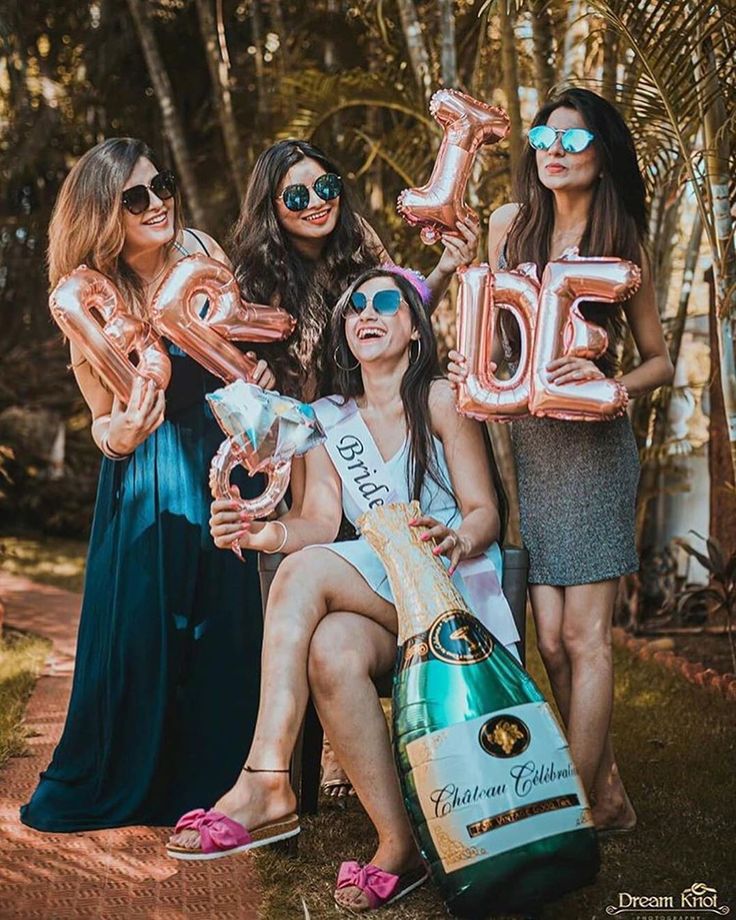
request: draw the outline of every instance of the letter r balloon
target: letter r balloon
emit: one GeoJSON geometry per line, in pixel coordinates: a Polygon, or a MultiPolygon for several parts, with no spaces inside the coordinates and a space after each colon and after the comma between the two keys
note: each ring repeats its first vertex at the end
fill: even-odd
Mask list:
{"type": "Polygon", "coordinates": [[[275,307],[245,303],[241,299],[239,287],[232,273],[223,263],[199,253],[180,260],[167,273],[155,295],[151,307],[152,322],[160,332],[211,373],[230,383],[238,379],[252,380],[255,362],[233,345],[232,341],[269,342],[286,338],[294,330],[295,320],[285,310],[275,307]],[[197,295],[205,294],[209,300],[209,310],[202,316],[195,306],[197,295]]]}
{"type": "Polygon", "coordinates": [[[525,414],[569,420],[599,421],[617,416],[625,411],[628,399],[625,387],[617,381],[607,378],[582,380],[560,385],[549,379],[548,364],[557,358],[571,356],[593,359],[603,354],[609,344],[605,329],[584,319],[579,307],[581,301],[595,301],[612,304],[628,299],[639,287],[642,272],[633,262],[612,258],[580,257],[573,253],[547,264],[540,286],[530,275],[526,265],[519,271],[492,273],[486,264],[458,270],[460,285],[457,304],[458,349],[468,359],[468,377],[458,388],[457,407],[462,414],[479,419],[507,421],[525,414]],[[499,379],[489,368],[501,308],[509,309],[519,325],[520,352],[518,367],[509,380],[499,379]]]}

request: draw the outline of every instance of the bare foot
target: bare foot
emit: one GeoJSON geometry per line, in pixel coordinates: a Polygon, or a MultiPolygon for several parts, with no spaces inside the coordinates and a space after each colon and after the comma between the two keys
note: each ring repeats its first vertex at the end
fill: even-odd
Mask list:
{"type": "Polygon", "coordinates": [[[596,790],[597,794],[592,805],[592,816],[596,829],[600,831],[617,830],[632,830],[637,824],[637,815],[615,766],[607,780],[602,791],[596,790]]]}
{"type": "MultiPolygon", "coordinates": [[[[293,813],[296,807],[296,798],[288,782],[288,773],[250,773],[242,772],[235,786],[229,791],[215,804],[214,809],[233,819],[251,831],[293,813]]],[[[172,845],[188,849],[200,849],[200,836],[198,831],[187,830],[172,835],[169,840],[172,845]]]]}
{"type": "Polygon", "coordinates": [[[323,742],[322,756],[321,760],[322,772],[320,788],[323,794],[329,797],[339,799],[355,795],[355,791],[348,777],[338,760],[326,737],[323,742]]]}
{"type": "MultiPolygon", "coordinates": [[[[412,840],[402,841],[392,841],[379,844],[378,849],[370,861],[370,864],[394,875],[402,876],[413,870],[422,868],[424,864],[418,851],[412,840]]],[[[351,886],[338,889],[334,892],[334,899],[339,906],[355,912],[364,912],[372,909],[365,893],[359,888],[355,886],[351,886]]]]}

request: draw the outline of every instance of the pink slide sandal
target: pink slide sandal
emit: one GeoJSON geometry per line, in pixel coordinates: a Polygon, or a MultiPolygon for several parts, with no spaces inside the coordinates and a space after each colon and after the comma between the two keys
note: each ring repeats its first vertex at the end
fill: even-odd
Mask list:
{"type": "MultiPolygon", "coordinates": [[[[395,902],[423,884],[428,879],[428,870],[422,865],[399,876],[389,873],[371,864],[362,865],[355,861],[346,861],[341,864],[338,874],[336,891],[349,887],[357,887],[366,897],[371,911],[395,902]]],[[[338,906],[345,906],[338,901],[338,906]]]]}
{"type": "Polygon", "coordinates": [[[293,837],[300,832],[299,819],[296,814],[288,815],[281,819],[261,826],[250,831],[238,822],[221,813],[214,810],[195,809],[182,816],[177,823],[174,834],[186,830],[193,830],[200,833],[200,847],[195,849],[168,843],[166,849],[170,857],[181,860],[211,860],[243,852],[293,837]]]}

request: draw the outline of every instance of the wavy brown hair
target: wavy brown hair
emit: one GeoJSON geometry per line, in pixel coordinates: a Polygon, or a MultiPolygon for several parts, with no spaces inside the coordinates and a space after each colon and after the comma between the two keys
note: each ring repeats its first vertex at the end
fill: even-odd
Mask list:
{"type": "MultiPolygon", "coordinates": [[[[561,107],[572,108],[580,114],[586,126],[594,135],[593,145],[598,152],[602,174],[596,181],[587,224],[579,247],[580,255],[620,257],[640,265],[647,235],[647,212],[644,182],[638,164],[633,138],[627,125],[615,106],[597,94],[585,89],[570,88],[557,95],[539,110],[533,120],[532,127],[545,124],[552,112],[561,107]]],[[[516,193],[520,208],[508,234],[505,252],[508,265],[515,266],[523,262],[535,262],[541,272],[549,259],[554,222],[554,194],[541,183],[537,170],[535,149],[526,144],[516,179],[516,193]]],[[[610,377],[616,371],[618,346],[623,332],[622,309],[589,302],[581,305],[584,317],[606,328],[609,336],[609,349],[596,363],[610,377]]],[[[506,318],[504,310],[504,328],[510,332],[506,318]]]]}
{"type": "Polygon", "coordinates": [[[331,370],[328,345],[330,312],[344,287],[364,269],[377,265],[380,259],[367,235],[349,183],[343,183],[337,225],[327,239],[319,260],[315,262],[300,255],[278,221],[274,200],[283,177],[294,164],[305,158],[316,160],[327,172],[341,174],[339,167],[318,148],[304,141],[282,140],[264,151],[256,162],[245,193],[239,218],[233,230],[231,241],[236,274],[246,300],[259,303],[276,303],[297,318],[297,329],[288,341],[261,346],[259,352],[273,368],[280,391],[303,398],[310,380],[316,380],[317,396],[330,392],[331,370]]]}
{"type": "MultiPolygon", "coordinates": [[[[157,162],[152,150],[141,140],[126,137],[107,139],[85,153],[73,167],[63,182],[54,207],[49,227],[48,264],[50,288],[54,288],[60,279],[83,263],[108,277],[120,290],[125,300],[139,316],[144,310],[143,286],[139,277],[125,262],[121,255],[125,240],[122,193],[137,162],[142,157],[149,159],[155,166],[157,162]]],[[[177,192],[174,211],[175,240],[182,229],[181,202],[177,192]]]]}

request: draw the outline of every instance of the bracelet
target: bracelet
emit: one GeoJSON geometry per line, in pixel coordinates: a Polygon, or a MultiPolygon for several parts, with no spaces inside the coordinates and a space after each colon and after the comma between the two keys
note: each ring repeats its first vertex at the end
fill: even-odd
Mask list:
{"type": "Polygon", "coordinates": [[[116,461],[126,460],[129,455],[116,452],[110,447],[107,434],[102,438],[99,446],[102,453],[109,459],[116,461]]]}
{"type": "Polygon", "coordinates": [[[277,554],[281,552],[286,544],[288,539],[288,531],[286,525],[280,519],[272,522],[273,523],[280,526],[283,530],[283,538],[277,547],[271,550],[265,549],[261,551],[267,554],[277,554]]]}

